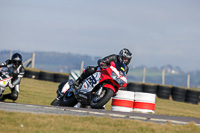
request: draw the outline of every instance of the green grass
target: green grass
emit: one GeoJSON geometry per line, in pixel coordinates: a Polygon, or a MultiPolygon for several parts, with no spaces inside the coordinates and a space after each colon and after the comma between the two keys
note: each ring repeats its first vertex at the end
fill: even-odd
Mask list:
{"type": "Polygon", "coordinates": [[[200,106],[199,104],[197,105],[181,102],[178,102],[170,100],[165,100],[157,98],[156,100],[156,104],[155,109],[156,114],[168,115],[175,116],[180,116],[191,117],[200,118],[200,106]]]}
{"type": "MultiPolygon", "coordinates": [[[[46,81],[30,79],[26,78],[23,78],[20,87],[20,91],[18,99],[14,102],[21,103],[33,104],[44,105],[50,105],[50,102],[56,97],[56,93],[57,87],[59,84],[59,83],[50,82],[46,81]]],[[[9,88],[6,88],[5,93],[9,93],[10,92],[9,88]]],[[[5,100],[10,102],[12,101],[10,100],[5,100]]]]}
{"type": "MultiPolygon", "coordinates": [[[[56,97],[56,91],[59,84],[59,83],[50,82],[46,81],[23,78],[23,79],[21,83],[19,98],[14,102],[21,103],[33,104],[42,105],[50,105],[50,104],[56,97]]],[[[156,114],[168,115],[179,116],[193,117],[200,118],[200,104],[196,105],[182,102],[178,102],[171,100],[166,100],[158,98],[156,98],[155,113],[156,114]]],[[[111,100],[107,103],[106,108],[108,110],[112,109],[111,108],[111,103],[112,101],[111,100]]],[[[9,93],[10,92],[9,88],[6,88],[5,93],[9,93]]],[[[10,100],[5,100],[8,102],[13,102],[10,100]]]]}
{"type": "MultiPolygon", "coordinates": [[[[94,117],[90,116],[86,117],[71,116],[65,115],[38,114],[26,113],[12,112],[0,111],[0,133],[14,133],[12,132],[19,133],[58,133],[62,132],[75,133],[83,132],[82,133],[127,133],[131,132],[138,133],[159,133],[163,132],[174,133],[196,133],[200,131],[200,127],[196,126],[193,122],[186,125],[174,125],[170,123],[164,124],[158,124],[149,122],[145,122],[137,120],[118,119],[107,117],[94,117]]],[[[56,96],[57,87],[60,83],[49,82],[24,78],[22,79],[19,97],[15,103],[22,103],[44,105],[49,105],[56,96]]],[[[156,98],[156,103],[155,114],[169,115],[176,116],[184,116],[200,118],[200,105],[196,105],[185,103],[180,102],[176,102],[172,100],[165,100],[156,98]]],[[[107,105],[107,110],[110,110],[111,106],[111,100],[107,105]]],[[[8,87],[4,93],[9,93],[8,87]]],[[[10,100],[6,100],[6,102],[11,102],[10,100]]]]}
{"type": "Polygon", "coordinates": [[[158,124],[149,122],[145,122],[136,120],[130,120],[120,119],[105,117],[83,117],[63,115],[38,114],[24,113],[19,113],[0,111],[0,133],[56,133],[60,133],[64,132],[71,133],[134,133],[166,133],[164,132],[171,133],[198,133],[199,130],[200,132],[200,127],[195,125],[194,123],[190,123],[186,125],[174,125],[170,123],[164,124],[158,124]]]}

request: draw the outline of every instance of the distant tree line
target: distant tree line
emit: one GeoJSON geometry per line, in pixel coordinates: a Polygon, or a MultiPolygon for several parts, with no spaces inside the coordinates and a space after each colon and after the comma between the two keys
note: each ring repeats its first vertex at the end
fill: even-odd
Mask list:
{"type": "MultiPolygon", "coordinates": [[[[94,57],[87,55],[76,54],[68,53],[48,52],[36,51],[35,54],[35,68],[42,70],[50,71],[55,72],[59,72],[70,73],[72,69],[73,70],[76,70],[74,69],[80,70],[82,60],[84,63],[84,68],[91,65],[96,67],[97,63],[97,60],[103,57],[97,57],[99,56],[94,57]]],[[[160,68],[156,67],[147,68],[146,83],[153,83],[160,84],[162,83],[161,74],[161,70],[165,69],[166,71],[165,84],[177,86],[183,86],[185,87],[187,83],[187,74],[189,74],[181,70],[181,68],[177,66],[173,68],[173,66],[169,64],[161,67],[160,68]]],[[[142,66],[134,67],[130,67],[130,70],[128,76],[128,80],[131,81],[138,82],[142,82],[142,75],[143,77],[142,71],[145,66],[144,65],[142,66]]],[[[191,79],[191,87],[199,87],[200,85],[200,71],[192,71],[194,72],[189,72],[191,79]]],[[[3,62],[10,57],[10,51],[8,50],[2,50],[4,51],[0,51],[0,62],[3,62]]],[[[14,51],[13,52],[19,52],[21,53],[23,57],[23,61],[25,61],[29,59],[32,55],[32,52],[14,51]]]]}

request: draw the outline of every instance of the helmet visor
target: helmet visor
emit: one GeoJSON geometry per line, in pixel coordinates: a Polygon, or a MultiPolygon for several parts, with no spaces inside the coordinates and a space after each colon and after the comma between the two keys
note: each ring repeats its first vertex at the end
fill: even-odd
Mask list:
{"type": "Polygon", "coordinates": [[[21,61],[13,61],[14,66],[17,67],[21,64],[21,61]]]}
{"type": "Polygon", "coordinates": [[[121,60],[122,62],[127,65],[130,63],[131,59],[132,58],[123,57],[122,55],[121,60]]]}

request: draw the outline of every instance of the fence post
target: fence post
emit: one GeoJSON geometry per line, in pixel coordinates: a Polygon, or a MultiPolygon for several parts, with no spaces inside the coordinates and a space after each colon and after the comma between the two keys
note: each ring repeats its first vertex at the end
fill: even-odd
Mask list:
{"type": "Polygon", "coordinates": [[[12,57],[12,50],[10,50],[10,60],[12,57]]]}
{"type": "Polygon", "coordinates": [[[189,90],[190,86],[190,74],[188,74],[187,77],[187,87],[189,90]]]}
{"type": "Polygon", "coordinates": [[[35,62],[35,53],[32,53],[32,57],[31,68],[34,68],[35,62]]]}
{"type": "Polygon", "coordinates": [[[162,73],[162,83],[164,86],[165,82],[165,70],[163,68],[162,73]]]}
{"type": "Polygon", "coordinates": [[[146,71],[146,67],[144,67],[143,72],[143,78],[142,82],[145,83],[145,79],[146,71]]]}
{"type": "Polygon", "coordinates": [[[35,68],[35,53],[32,53],[32,57],[23,63],[24,67],[25,66],[25,64],[27,68],[31,63],[31,68],[35,68]],[[27,64],[28,65],[26,65],[26,64],[27,64]]]}
{"type": "Polygon", "coordinates": [[[80,74],[82,74],[83,71],[84,61],[81,61],[81,62],[80,74]]]}

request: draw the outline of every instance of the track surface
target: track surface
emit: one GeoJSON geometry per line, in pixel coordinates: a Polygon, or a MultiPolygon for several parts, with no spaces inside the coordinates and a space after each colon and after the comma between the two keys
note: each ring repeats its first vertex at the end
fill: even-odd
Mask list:
{"type": "Polygon", "coordinates": [[[0,110],[8,111],[21,112],[36,113],[49,114],[68,115],[88,116],[106,116],[116,118],[130,119],[134,119],[159,123],[165,123],[170,122],[173,124],[188,124],[189,122],[193,122],[198,126],[200,126],[200,118],[185,117],[171,116],[162,115],[150,114],[139,113],[131,112],[120,112],[107,110],[99,109],[78,108],[70,107],[65,107],[49,106],[37,105],[29,104],[9,103],[4,102],[0,102],[0,110]]]}

